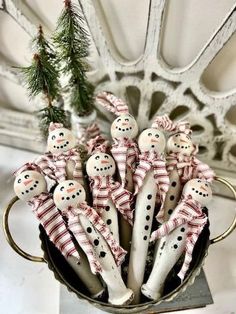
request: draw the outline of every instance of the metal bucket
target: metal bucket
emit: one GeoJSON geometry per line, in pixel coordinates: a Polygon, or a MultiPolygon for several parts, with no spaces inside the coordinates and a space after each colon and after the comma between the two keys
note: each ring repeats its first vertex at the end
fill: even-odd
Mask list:
{"type": "MultiPolygon", "coordinates": [[[[138,305],[118,306],[114,306],[110,304],[90,298],[88,293],[82,282],[78,278],[72,269],[61,254],[55,247],[48,237],[41,225],[39,226],[40,234],[41,246],[44,253],[44,257],[39,257],[33,256],[25,252],[16,244],[11,235],[9,228],[8,220],[10,211],[13,206],[18,199],[16,196],[9,203],[4,212],[3,221],[3,226],[6,238],[11,247],[21,256],[33,262],[45,262],[51,271],[53,271],[55,278],[67,287],[69,291],[74,292],[78,298],[85,300],[92,305],[104,311],[112,313],[141,313],[150,308],[163,302],[167,302],[173,300],[177,295],[186,290],[187,287],[192,284],[200,272],[208,252],[209,246],[222,240],[228,236],[236,227],[236,216],[229,228],[224,233],[210,240],[209,222],[204,228],[195,246],[193,253],[193,258],[187,275],[182,283],[180,283],[177,277],[169,275],[166,281],[163,297],[158,301],[147,301],[138,305]]],[[[228,187],[232,192],[235,199],[236,199],[236,192],[233,186],[228,182],[222,178],[217,177],[216,181],[220,182],[228,187]]],[[[172,271],[176,273],[178,269],[172,271]]],[[[174,267],[178,268],[178,264],[174,267]]]]}

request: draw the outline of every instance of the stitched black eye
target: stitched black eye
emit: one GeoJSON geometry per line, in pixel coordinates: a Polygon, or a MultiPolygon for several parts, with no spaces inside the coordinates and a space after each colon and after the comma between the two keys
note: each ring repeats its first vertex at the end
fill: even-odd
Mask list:
{"type": "Polygon", "coordinates": [[[64,186],[63,185],[60,189],[60,191],[63,191],[64,190],[64,186]]]}
{"type": "Polygon", "coordinates": [[[121,120],[120,117],[117,121],[118,122],[122,121],[121,120]]]}
{"type": "Polygon", "coordinates": [[[190,140],[191,140],[190,136],[186,135],[186,138],[190,140]]]}
{"type": "Polygon", "coordinates": [[[64,134],[62,131],[60,134],[59,132],[59,136],[62,136],[60,137],[64,136],[64,134]]]}
{"type": "Polygon", "coordinates": [[[16,182],[21,183],[21,179],[17,179],[19,180],[16,182]]]}
{"type": "Polygon", "coordinates": [[[127,118],[124,120],[128,122],[130,120],[127,118]]]}
{"type": "Polygon", "coordinates": [[[29,175],[25,175],[24,178],[27,179],[29,178],[29,175]]]}
{"type": "Polygon", "coordinates": [[[148,133],[148,136],[152,136],[152,133],[148,133]]]}
{"type": "Polygon", "coordinates": [[[70,184],[69,182],[69,186],[73,186],[75,184],[71,182],[70,184]]]}
{"type": "Polygon", "coordinates": [[[105,155],[104,158],[108,159],[110,157],[107,155],[105,155]]]}
{"type": "Polygon", "coordinates": [[[54,140],[56,139],[56,136],[54,134],[51,139],[54,140]]]}
{"type": "Polygon", "coordinates": [[[154,136],[157,138],[159,138],[159,135],[157,134],[154,136]]]}
{"type": "Polygon", "coordinates": [[[100,156],[96,156],[95,158],[96,160],[100,159],[100,156]]]}
{"type": "Polygon", "coordinates": [[[205,186],[208,187],[208,184],[206,182],[205,186]]]}
{"type": "Polygon", "coordinates": [[[201,183],[201,180],[196,181],[200,183],[201,183]]]}

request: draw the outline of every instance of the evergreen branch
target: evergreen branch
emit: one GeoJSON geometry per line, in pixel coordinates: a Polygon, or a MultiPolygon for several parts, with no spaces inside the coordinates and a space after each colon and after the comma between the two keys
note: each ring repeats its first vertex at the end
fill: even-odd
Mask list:
{"type": "Polygon", "coordinates": [[[39,126],[42,133],[46,136],[48,136],[48,128],[51,122],[58,123],[62,123],[66,128],[70,128],[71,126],[69,113],[63,109],[55,106],[48,106],[38,111],[37,113],[40,123],[39,121],[39,126]]]}
{"type": "Polygon", "coordinates": [[[94,89],[92,85],[88,80],[86,74],[88,70],[88,66],[84,59],[88,54],[89,44],[88,35],[84,27],[84,20],[76,5],[72,4],[71,0],[65,0],[65,6],[58,21],[55,33],[53,37],[54,42],[57,49],[57,54],[58,62],[61,63],[61,68],[62,72],[70,77],[69,86],[71,89],[71,99],[70,103],[72,107],[78,115],[82,116],[90,114],[94,109],[93,93],[94,89]]]}

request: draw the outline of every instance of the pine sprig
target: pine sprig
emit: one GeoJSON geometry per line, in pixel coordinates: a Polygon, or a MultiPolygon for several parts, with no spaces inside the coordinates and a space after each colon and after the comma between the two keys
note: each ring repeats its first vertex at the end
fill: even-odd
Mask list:
{"type": "Polygon", "coordinates": [[[48,134],[48,128],[51,122],[57,123],[61,123],[63,124],[65,128],[70,128],[71,126],[69,113],[63,109],[55,106],[48,106],[38,111],[39,125],[41,131],[46,137],[48,134]]]}
{"type": "Polygon", "coordinates": [[[80,15],[78,7],[69,0],[65,0],[65,6],[59,18],[53,39],[57,49],[57,57],[62,66],[62,72],[70,76],[69,85],[71,89],[71,97],[70,104],[77,114],[81,116],[88,115],[93,111],[94,107],[93,103],[94,103],[93,95],[94,87],[88,80],[86,74],[88,67],[84,59],[88,54],[89,44],[88,35],[84,27],[84,18],[80,15]]]}
{"type": "Polygon", "coordinates": [[[42,56],[38,54],[34,54],[31,66],[23,67],[20,69],[24,77],[29,94],[30,97],[36,96],[41,93],[43,93],[48,101],[48,105],[50,105],[54,99],[58,97],[59,93],[59,82],[58,77],[59,75],[57,70],[50,62],[47,58],[42,56]]]}
{"type": "Polygon", "coordinates": [[[58,100],[60,96],[60,92],[59,73],[58,67],[55,61],[55,54],[51,46],[44,36],[44,34],[41,26],[39,26],[38,34],[33,40],[34,49],[36,52],[33,56],[32,62],[30,66],[19,68],[22,74],[30,96],[31,98],[40,94],[44,95],[45,99],[47,103],[47,107],[45,107],[37,112],[37,115],[39,119],[39,125],[41,130],[44,135],[48,136],[48,127],[51,122],[62,123],[66,127],[70,127],[70,122],[68,112],[54,105],[53,106],[53,101],[58,100]]]}

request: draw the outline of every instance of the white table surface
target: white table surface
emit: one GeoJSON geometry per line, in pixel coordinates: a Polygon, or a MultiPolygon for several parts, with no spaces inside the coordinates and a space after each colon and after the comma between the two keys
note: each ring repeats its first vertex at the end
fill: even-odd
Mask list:
{"type": "MultiPolygon", "coordinates": [[[[0,228],[0,313],[9,314],[59,314],[59,283],[55,280],[52,272],[48,270],[47,265],[40,263],[33,263],[22,258],[15,253],[9,246],[4,238],[2,228],[0,228]]],[[[236,314],[236,230],[230,237],[221,242],[210,247],[208,256],[204,268],[214,300],[214,304],[201,309],[182,311],[177,313],[192,314],[236,314]]],[[[38,224],[29,208],[20,206],[12,211],[10,217],[10,225],[13,236],[21,248],[34,255],[42,255],[38,234],[38,224]]],[[[0,146],[0,201],[1,221],[2,217],[3,208],[14,194],[13,191],[13,178],[12,173],[25,162],[33,160],[36,154],[2,146],[0,146]]],[[[215,197],[211,205],[209,206],[212,236],[218,235],[229,225],[235,214],[236,203],[230,200],[219,197],[215,197]]],[[[92,314],[96,311],[92,308],[86,312],[92,314]]],[[[81,313],[79,307],[77,313],[81,313]]]]}

